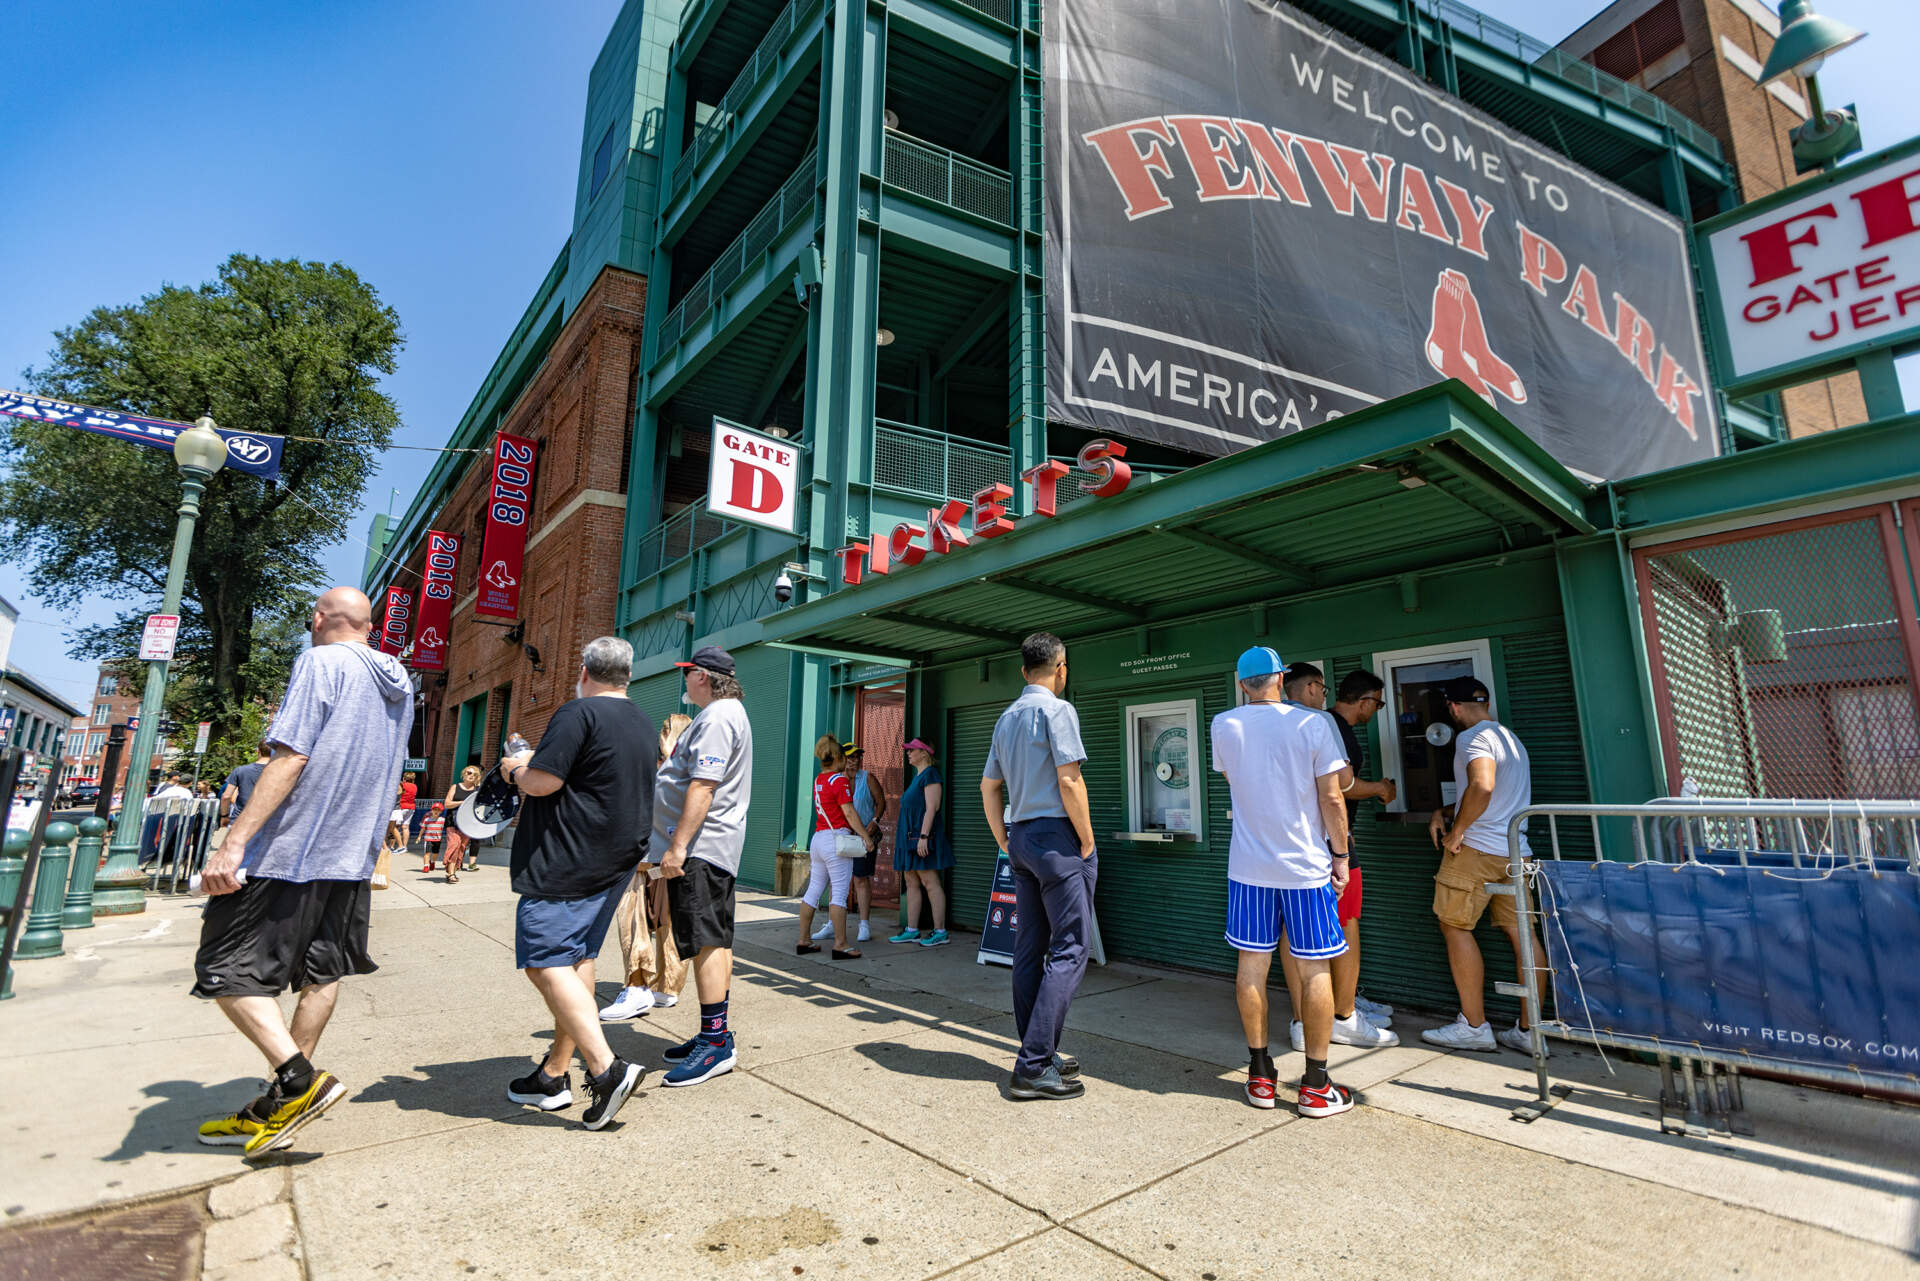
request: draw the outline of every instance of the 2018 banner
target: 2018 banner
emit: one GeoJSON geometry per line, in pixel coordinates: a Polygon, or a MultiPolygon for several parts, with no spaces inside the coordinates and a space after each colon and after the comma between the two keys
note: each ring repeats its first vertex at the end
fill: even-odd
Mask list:
{"type": "Polygon", "coordinates": [[[1050,126],[1047,212],[1049,417],[1215,456],[1298,431],[1447,377],[1459,379],[1569,467],[1591,478],[1628,476],[1713,455],[1718,441],[1681,222],[1284,6],[1251,0],[1166,5],[1159,0],[1064,0],[1049,8],[1046,115],[1050,126]]]}
{"type": "Polygon", "coordinates": [[[477,614],[510,619],[517,617],[533,475],[538,445],[532,440],[501,433],[496,438],[481,556],[481,568],[476,607],[477,614]]]}
{"type": "MultiPolygon", "coordinates": [[[[177,436],[192,424],[120,413],[0,389],[0,414],[28,421],[51,423],[171,451],[177,436]]],[[[270,479],[278,478],[284,436],[215,429],[228,445],[225,467],[270,479]]]]}
{"type": "Polygon", "coordinates": [[[382,652],[397,655],[405,649],[414,607],[414,593],[409,589],[395,583],[387,589],[381,623],[377,637],[377,646],[382,652]]]}
{"type": "Polygon", "coordinates": [[[429,529],[423,571],[424,581],[411,665],[421,671],[445,671],[450,628],[456,570],[461,539],[459,535],[429,529]]]}

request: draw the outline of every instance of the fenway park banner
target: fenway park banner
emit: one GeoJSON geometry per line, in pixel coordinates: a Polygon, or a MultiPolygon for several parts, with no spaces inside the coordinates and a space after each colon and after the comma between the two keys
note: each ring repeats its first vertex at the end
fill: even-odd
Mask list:
{"type": "Polygon", "coordinates": [[[1049,338],[1048,416],[1094,429],[1220,455],[1306,428],[1444,378],[1458,378],[1572,469],[1592,477],[1619,478],[1713,455],[1718,439],[1680,222],[1289,9],[1260,0],[1063,0],[1049,9],[1047,61],[1049,338]]]}
{"type": "Polygon", "coordinates": [[[510,619],[517,617],[530,506],[531,487],[538,444],[533,440],[501,433],[496,436],[482,545],[476,614],[510,619]]]}
{"type": "Polygon", "coordinates": [[[460,540],[460,535],[429,529],[427,536],[420,604],[411,666],[424,671],[445,671],[460,540]]]}
{"type": "Polygon", "coordinates": [[[387,588],[380,626],[377,633],[377,648],[385,653],[398,655],[405,649],[414,611],[415,597],[413,590],[395,583],[387,588]]]}

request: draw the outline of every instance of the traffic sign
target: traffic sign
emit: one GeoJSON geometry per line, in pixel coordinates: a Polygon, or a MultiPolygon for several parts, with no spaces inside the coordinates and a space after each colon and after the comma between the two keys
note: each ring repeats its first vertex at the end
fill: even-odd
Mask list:
{"type": "Polygon", "coordinates": [[[194,751],[196,755],[204,754],[208,749],[211,726],[211,722],[199,722],[194,751]]]}
{"type": "Polygon", "coordinates": [[[428,766],[427,758],[419,757],[404,757],[403,762],[403,771],[424,772],[428,766]]]}
{"type": "Polygon", "coordinates": [[[173,656],[180,623],[180,615],[155,614],[148,616],[142,638],[139,654],[140,661],[170,661],[173,656]]]}

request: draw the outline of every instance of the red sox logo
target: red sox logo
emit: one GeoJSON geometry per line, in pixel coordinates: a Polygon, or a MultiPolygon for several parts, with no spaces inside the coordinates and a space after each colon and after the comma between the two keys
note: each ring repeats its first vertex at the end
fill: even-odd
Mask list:
{"type": "Polygon", "coordinates": [[[430,626],[423,629],[416,640],[416,648],[431,650],[441,648],[445,643],[435,627],[430,626]]]}
{"type": "Polygon", "coordinates": [[[1527,401],[1527,390],[1516,371],[1492,351],[1478,304],[1467,276],[1456,269],[1440,271],[1433,297],[1433,318],[1424,349],[1430,364],[1444,377],[1458,379],[1493,406],[1495,391],[1517,405],[1527,401]]]}
{"type": "Polygon", "coordinates": [[[511,575],[503,559],[494,562],[489,568],[484,578],[490,585],[503,590],[517,584],[517,580],[511,575]]]}

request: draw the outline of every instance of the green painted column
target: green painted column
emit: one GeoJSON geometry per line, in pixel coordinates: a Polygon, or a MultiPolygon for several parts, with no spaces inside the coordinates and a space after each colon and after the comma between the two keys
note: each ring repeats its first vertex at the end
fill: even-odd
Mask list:
{"type": "Polygon", "coordinates": [[[63,915],[63,927],[68,930],[91,928],[93,924],[94,904],[94,887],[108,826],[104,819],[90,815],[78,824],[79,840],[76,844],[63,915]]]}
{"type": "MultiPolygon", "coordinates": [[[[1640,625],[1640,610],[1625,549],[1609,534],[1558,544],[1556,552],[1576,705],[1592,800],[1598,803],[1640,804],[1665,793],[1660,741],[1640,625]]],[[[1607,850],[1610,857],[1632,858],[1631,849],[1607,850]]]]}
{"type": "MultiPolygon", "coordinates": [[[[30,833],[20,829],[10,829],[5,832],[4,846],[0,848],[0,916],[11,912],[25,865],[24,856],[30,841],[30,833]]],[[[10,962],[0,976],[0,1000],[11,999],[14,994],[12,988],[12,968],[10,962]]]]}
{"type": "Polygon", "coordinates": [[[79,833],[74,825],[63,821],[47,823],[32,892],[32,903],[16,954],[20,959],[39,959],[60,956],[63,950],[62,923],[72,845],[79,833]]]}

